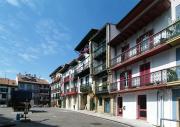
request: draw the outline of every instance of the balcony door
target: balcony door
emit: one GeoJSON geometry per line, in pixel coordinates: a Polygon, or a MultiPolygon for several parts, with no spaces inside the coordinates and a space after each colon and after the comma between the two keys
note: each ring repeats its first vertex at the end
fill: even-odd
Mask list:
{"type": "Polygon", "coordinates": [[[125,71],[120,74],[120,90],[122,90],[126,88],[130,88],[131,87],[131,83],[132,75],[131,70],[127,70],[129,71],[125,71]]]}
{"type": "Polygon", "coordinates": [[[150,63],[147,63],[140,66],[140,86],[144,86],[149,84],[150,82],[150,63]]]}
{"type": "Polygon", "coordinates": [[[153,44],[153,38],[151,37],[153,34],[153,30],[151,30],[147,32],[142,35],[138,38],[137,39],[136,41],[137,45],[137,54],[141,54],[139,53],[144,52],[149,49],[150,49],[150,48],[153,44]]]}
{"type": "Polygon", "coordinates": [[[122,52],[123,53],[121,57],[122,57],[122,61],[126,60],[127,59],[129,55],[128,56],[129,53],[125,51],[129,50],[129,44],[127,44],[127,45],[121,48],[122,52]]]}

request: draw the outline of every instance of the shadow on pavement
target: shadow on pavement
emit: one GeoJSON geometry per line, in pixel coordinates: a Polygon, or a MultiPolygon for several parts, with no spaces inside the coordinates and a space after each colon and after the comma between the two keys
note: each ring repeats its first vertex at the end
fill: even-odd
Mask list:
{"type": "Polygon", "coordinates": [[[30,110],[30,112],[35,113],[44,113],[48,111],[43,110],[30,110]]]}
{"type": "MultiPolygon", "coordinates": [[[[61,126],[47,125],[49,124],[40,123],[44,121],[40,121],[34,122],[36,121],[26,122],[20,122],[19,120],[19,122],[12,120],[14,119],[7,118],[4,116],[2,115],[4,114],[0,114],[0,127],[61,127],[61,126]]],[[[48,120],[47,118],[45,121],[48,120]]]]}

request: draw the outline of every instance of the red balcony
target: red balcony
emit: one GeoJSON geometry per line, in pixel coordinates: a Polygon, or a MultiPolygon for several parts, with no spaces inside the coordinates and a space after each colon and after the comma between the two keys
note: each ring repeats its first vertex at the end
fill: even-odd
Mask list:
{"type": "Polygon", "coordinates": [[[118,69],[122,67],[127,66],[130,64],[137,62],[144,59],[145,58],[155,55],[170,48],[175,45],[177,45],[179,44],[180,36],[180,21],[178,21],[173,24],[174,25],[169,26],[161,31],[149,37],[145,40],[142,41],[135,46],[127,50],[121,54],[117,56],[114,57],[111,61],[111,69],[114,70],[118,69]]]}
{"type": "Polygon", "coordinates": [[[72,87],[74,88],[68,89],[68,91],[66,91],[66,95],[74,95],[78,93],[78,88],[76,87],[72,87]]]}
{"type": "Polygon", "coordinates": [[[180,66],[175,67],[171,68],[170,68],[150,73],[144,75],[131,78],[122,80],[118,81],[120,82],[115,82],[111,83],[110,88],[110,92],[113,93],[119,92],[121,93],[126,92],[137,91],[142,90],[155,89],[167,86],[167,84],[180,80],[180,75],[179,70],[180,72],[180,66]],[[119,90],[118,88],[119,86],[119,90]]]}

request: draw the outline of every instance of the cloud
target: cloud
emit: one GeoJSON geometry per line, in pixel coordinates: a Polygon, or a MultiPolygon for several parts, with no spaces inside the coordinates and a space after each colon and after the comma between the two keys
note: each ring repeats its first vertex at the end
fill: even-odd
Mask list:
{"type": "Polygon", "coordinates": [[[19,0],[6,0],[7,3],[14,6],[19,6],[19,0]]]}
{"type": "Polygon", "coordinates": [[[33,60],[39,59],[37,58],[39,57],[32,54],[23,53],[25,54],[23,54],[19,53],[18,56],[19,56],[26,61],[31,62],[33,60]]]}

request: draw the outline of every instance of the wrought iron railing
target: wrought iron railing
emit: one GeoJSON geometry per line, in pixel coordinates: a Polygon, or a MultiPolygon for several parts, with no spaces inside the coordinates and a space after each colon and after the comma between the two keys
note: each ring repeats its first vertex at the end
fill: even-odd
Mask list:
{"type": "Polygon", "coordinates": [[[106,63],[102,63],[104,64],[101,64],[93,68],[93,74],[97,74],[105,70],[106,70],[106,63]]]}
{"type": "Polygon", "coordinates": [[[98,84],[97,84],[95,88],[97,89],[95,89],[97,94],[100,93],[104,93],[108,92],[108,83],[107,82],[103,82],[99,87],[98,84]]]}
{"type": "Polygon", "coordinates": [[[80,92],[85,93],[87,93],[92,92],[92,86],[91,88],[90,84],[82,84],[80,87],[80,92]]]}
{"type": "Polygon", "coordinates": [[[93,57],[95,58],[100,55],[106,51],[106,46],[107,45],[103,44],[97,48],[93,53],[93,57]]]}
{"type": "Polygon", "coordinates": [[[111,61],[111,66],[113,66],[117,64],[122,63],[127,60],[133,57],[137,56],[146,52],[160,45],[161,45],[167,41],[165,40],[167,40],[180,35],[180,20],[178,21],[164,29],[157,33],[153,35],[142,41],[133,47],[127,50],[119,55],[115,56],[111,61]]]}
{"type": "Polygon", "coordinates": [[[89,60],[85,62],[83,62],[81,66],[76,68],[74,74],[76,75],[80,73],[89,68],[89,60]]]}
{"type": "Polygon", "coordinates": [[[173,67],[171,68],[165,69],[150,73],[140,76],[124,79],[122,79],[119,81],[111,83],[110,88],[110,92],[112,92],[118,90],[118,86],[120,86],[119,90],[130,89],[138,87],[149,86],[153,85],[168,84],[166,83],[180,80],[180,66],[175,66],[177,67],[173,67]]]}

